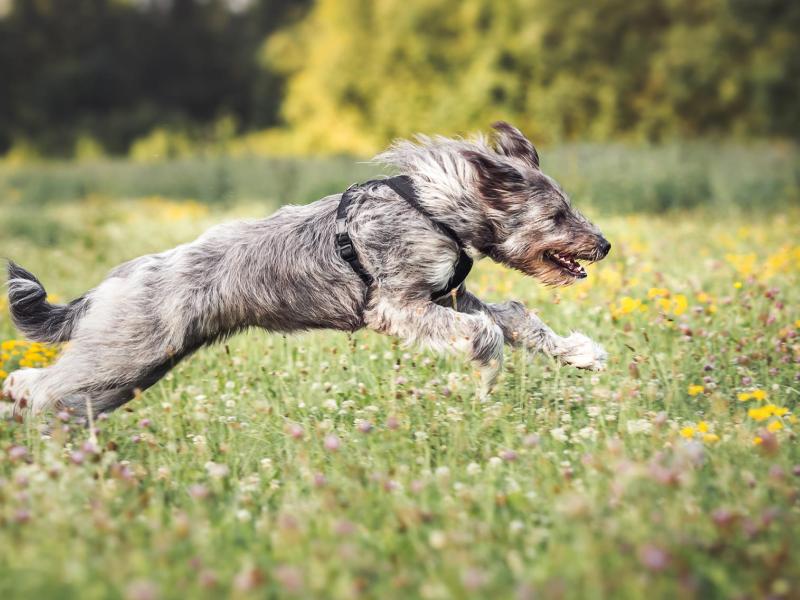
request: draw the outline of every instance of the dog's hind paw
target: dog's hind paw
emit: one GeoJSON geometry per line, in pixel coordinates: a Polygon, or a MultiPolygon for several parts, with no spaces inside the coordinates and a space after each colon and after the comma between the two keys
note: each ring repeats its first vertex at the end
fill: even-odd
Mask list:
{"type": "Polygon", "coordinates": [[[603,347],[592,340],[583,334],[578,332],[573,332],[570,336],[564,339],[559,356],[566,363],[578,368],[596,371],[600,371],[605,369],[607,360],[607,354],[603,347]]]}

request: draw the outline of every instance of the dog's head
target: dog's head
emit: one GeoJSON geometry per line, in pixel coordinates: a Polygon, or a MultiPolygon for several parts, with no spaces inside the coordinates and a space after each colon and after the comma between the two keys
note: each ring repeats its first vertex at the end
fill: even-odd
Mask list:
{"type": "Polygon", "coordinates": [[[567,285],[586,277],[586,271],[579,261],[592,262],[602,260],[610,251],[610,244],[596,227],[572,206],[569,198],[555,181],[541,171],[538,154],[532,143],[516,128],[505,122],[498,122],[493,125],[495,132],[495,148],[487,151],[480,148],[461,152],[472,168],[476,195],[491,226],[487,230],[492,238],[484,244],[492,258],[532,276],[549,285],[567,285]]]}

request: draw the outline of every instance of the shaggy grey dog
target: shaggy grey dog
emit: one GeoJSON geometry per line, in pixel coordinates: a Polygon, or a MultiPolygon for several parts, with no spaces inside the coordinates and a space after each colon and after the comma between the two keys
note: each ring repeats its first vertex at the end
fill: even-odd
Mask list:
{"type": "Polygon", "coordinates": [[[100,285],[66,306],[48,304],[44,288],[33,275],[11,262],[9,266],[9,303],[14,323],[29,339],[50,343],[69,341],[56,364],[42,369],[20,369],[7,377],[2,392],[13,401],[16,415],[27,409],[37,413],[56,406],[80,414],[110,412],[159,380],[179,361],[202,346],[251,326],[282,332],[321,328],[351,331],[364,327],[442,351],[463,352],[481,368],[484,394],[490,389],[502,365],[504,344],[539,351],[579,368],[602,369],[606,356],[602,348],[578,332],[562,338],[516,301],[488,305],[461,286],[450,297],[432,302],[431,291],[442,289],[453,274],[461,248],[430,217],[454,230],[471,258],[489,258],[535,277],[547,285],[567,285],[587,275],[578,261],[600,261],[611,247],[599,230],[575,209],[559,186],[540,170],[538,153],[519,130],[503,122],[494,125],[494,140],[419,137],[416,142],[399,141],[376,159],[410,177],[425,215],[398,197],[391,188],[377,180],[354,189],[347,226],[355,251],[375,282],[367,286],[336,251],[335,222],[340,195],[329,196],[307,206],[285,206],[269,218],[219,225],[192,242],[169,251],[137,258],[114,269],[100,285]]]}

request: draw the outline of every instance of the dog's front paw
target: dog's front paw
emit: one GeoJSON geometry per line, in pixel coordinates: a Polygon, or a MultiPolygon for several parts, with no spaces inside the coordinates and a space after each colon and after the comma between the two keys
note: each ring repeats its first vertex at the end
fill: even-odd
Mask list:
{"type": "Polygon", "coordinates": [[[574,332],[564,340],[562,351],[560,354],[561,359],[568,364],[578,368],[596,371],[604,370],[606,366],[607,354],[603,347],[592,340],[583,334],[578,332],[574,332]]]}

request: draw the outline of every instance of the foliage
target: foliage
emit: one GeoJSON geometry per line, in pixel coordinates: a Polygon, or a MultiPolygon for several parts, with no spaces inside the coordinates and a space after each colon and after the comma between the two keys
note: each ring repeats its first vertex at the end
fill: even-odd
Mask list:
{"type": "Polygon", "coordinates": [[[800,136],[800,4],[787,0],[595,0],[314,0],[7,0],[0,18],[0,153],[12,152],[13,157],[127,154],[152,160],[154,147],[174,156],[241,138],[227,147],[238,152],[371,155],[393,138],[419,132],[456,133],[485,127],[499,117],[515,122],[539,142],[682,139],[696,136],[794,138],[800,136]]]}
{"type": "MultiPolygon", "coordinates": [[[[544,289],[517,273],[481,260],[467,285],[489,301],[513,297],[523,300],[559,332],[580,328],[607,345],[610,369],[597,375],[559,367],[543,357],[508,353],[505,373],[489,402],[476,401],[474,374],[464,361],[404,348],[391,339],[360,331],[352,336],[329,332],[287,337],[252,331],[196,354],[126,409],[96,422],[96,434],[63,414],[26,424],[0,420],[0,596],[77,598],[362,597],[674,598],[793,597],[799,586],[797,481],[800,471],[797,362],[800,358],[800,214],[786,207],[739,217],[726,210],[677,212],[665,217],[619,216],[596,219],[614,245],[610,257],[589,269],[589,279],[569,289],[544,289]]],[[[260,204],[213,205],[153,197],[42,203],[35,216],[67,226],[73,234],[50,249],[23,233],[0,234],[0,255],[13,257],[37,273],[60,302],[80,294],[120,261],[187,241],[217,221],[264,214],[260,204]]],[[[4,306],[0,310],[0,379],[13,368],[50,362],[55,349],[18,342],[4,306]]],[[[19,208],[4,201],[3,214],[19,208]]]]}
{"type": "Polygon", "coordinates": [[[739,0],[649,0],[633,3],[620,0],[512,0],[500,3],[489,0],[381,0],[318,0],[306,19],[290,29],[275,32],[264,50],[268,65],[289,75],[283,112],[289,127],[308,149],[368,153],[395,137],[418,132],[466,131],[500,117],[514,122],[539,140],[632,138],[649,140],[709,134],[797,137],[800,132],[798,105],[800,78],[800,4],[786,0],[751,2],[739,0]]]}
{"type": "Polygon", "coordinates": [[[11,0],[7,14],[0,16],[0,154],[14,143],[33,144],[47,155],[72,155],[79,138],[89,139],[109,153],[123,153],[134,140],[156,127],[186,130],[199,141],[216,120],[226,116],[234,118],[242,129],[274,125],[281,96],[281,80],[258,64],[256,50],[266,35],[291,19],[306,2],[294,0],[254,0],[241,12],[230,11],[226,0],[175,0],[150,2],[109,0],[11,0]]]}

